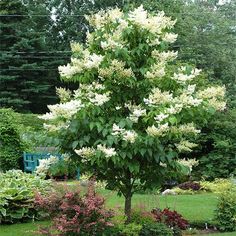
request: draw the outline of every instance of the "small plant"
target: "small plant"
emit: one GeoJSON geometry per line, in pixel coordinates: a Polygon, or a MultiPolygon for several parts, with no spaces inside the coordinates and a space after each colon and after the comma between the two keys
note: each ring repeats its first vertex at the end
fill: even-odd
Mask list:
{"type": "Polygon", "coordinates": [[[166,224],[167,226],[175,228],[178,228],[182,230],[188,229],[187,228],[189,224],[187,220],[183,218],[181,214],[180,214],[175,211],[171,211],[170,209],[166,208],[162,210],[158,209],[154,209],[152,210],[152,214],[153,214],[157,222],[161,222],[166,224]]]}
{"type": "Polygon", "coordinates": [[[196,191],[200,190],[201,186],[199,183],[195,182],[187,181],[189,182],[186,182],[182,183],[177,186],[178,187],[183,190],[191,190],[196,191]]]}
{"type": "Polygon", "coordinates": [[[102,235],[103,231],[114,225],[109,221],[113,215],[112,211],[105,210],[104,205],[104,199],[96,195],[94,191],[93,186],[89,186],[87,194],[85,196],[81,196],[80,191],[71,192],[67,191],[59,197],[54,196],[44,197],[39,194],[37,197],[38,208],[42,210],[49,210],[48,215],[54,216],[53,221],[53,226],[50,228],[40,230],[43,235],[54,235],[53,232],[58,231],[60,236],[69,235],[89,235],[93,236],[102,235]]]}
{"type": "Polygon", "coordinates": [[[222,231],[235,231],[236,229],[236,187],[233,187],[233,188],[220,194],[219,200],[216,211],[216,220],[218,221],[219,225],[219,229],[222,231]]]}
{"type": "Polygon", "coordinates": [[[150,212],[145,211],[145,209],[141,207],[138,208],[134,210],[132,210],[131,217],[131,222],[134,223],[141,225],[147,224],[151,224],[155,222],[155,218],[153,214],[150,212]]]}
{"type": "Polygon", "coordinates": [[[119,226],[120,231],[120,235],[125,236],[135,236],[139,235],[140,232],[142,228],[142,225],[135,223],[132,223],[128,224],[123,224],[119,226]]]}
{"type": "Polygon", "coordinates": [[[153,224],[148,224],[144,225],[140,232],[139,236],[173,236],[173,231],[168,227],[165,224],[161,223],[151,223],[153,224]]]}

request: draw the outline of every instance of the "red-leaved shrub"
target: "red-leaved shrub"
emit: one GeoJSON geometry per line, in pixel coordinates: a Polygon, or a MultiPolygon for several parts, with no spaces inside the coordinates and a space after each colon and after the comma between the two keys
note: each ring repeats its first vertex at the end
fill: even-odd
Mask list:
{"type": "Polygon", "coordinates": [[[38,209],[42,211],[46,211],[53,219],[53,223],[52,227],[45,229],[41,229],[41,234],[46,235],[58,235],[62,236],[73,235],[101,235],[104,230],[108,227],[112,226],[110,220],[113,215],[111,211],[106,210],[104,207],[104,198],[96,195],[92,186],[88,188],[87,194],[82,197],[79,190],[74,192],[68,191],[61,195],[56,196],[55,193],[47,197],[45,197],[39,194],[36,195],[36,205],[38,209]]]}
{"type": "Polygon", "coordinates": [[[175,211],[171,211],[170,209],[166,208],[162,210],[158,209],[154,209],[152,210],[152,214],[153,214],[157,222],[161,222],[164,223],[170,227],[182,229],[183,230],[187,228],[189,224],[187,220],[183,218],[181,214],[180,214],[175,211]]]}
{"type": "Polygon", "coordinates": [[[193,182],[190,181],[182,183],[177,186],[178,187],[181,189],[186,190],[190,190],[190,189],[194,191],[196,191],[200,190],[201,186],[198,182],[193,182]]]}

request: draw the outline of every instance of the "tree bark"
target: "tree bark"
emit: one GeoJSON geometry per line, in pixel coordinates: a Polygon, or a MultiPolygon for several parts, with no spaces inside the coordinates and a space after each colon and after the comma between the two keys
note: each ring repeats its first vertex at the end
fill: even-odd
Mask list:
{"type": "Polygon", "coordinates": [[[130,223],[131,219],[131,203],[132,195],[131,190],[126,194],[125,199],[125,214],[127,218],[126,220],[126,224],[130,223]]]}

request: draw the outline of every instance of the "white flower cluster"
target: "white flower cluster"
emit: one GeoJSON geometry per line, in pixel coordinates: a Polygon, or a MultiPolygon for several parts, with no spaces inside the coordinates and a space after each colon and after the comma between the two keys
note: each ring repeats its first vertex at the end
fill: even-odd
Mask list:
{"type": "Polygon", "coordinates": [[[195,159],[183,159],[176,161],[182,165],[187,166],[185,167],[189,167],[190,173],[192,171],[192,167],[195,166],[197,166],[199,163],[199,161],[194,158],[195,159]]]}
{"type": "Polygon", "coordinates": [[[132,122],[137,123],[139,118],[142,116],[145,116],[146,114],[146,109],[142,108],[141,105],[134,105],[130,103],[125,103],[125,107],[127,107],[131,112],[128,118],[132,121],[132,122]]]}
{"type": "Polygon", "coordinates": [[[92,54],[87,50],[83,50],[82,58],[78,59],[79,58],[71,58],[71,64],[68,64],[64,66],[60,66],[58,67],[60,75],[68,79],[72,77],[74,75],[78,73],[80,73],[85,69],[87,69],[98,68],[103,59],[103,57],[102,55],[98,55],[94,53],[92,54]]]}
{"type": "Polygon", "coordinates": [[[204,90],[202,90],[197,93],[197,97],[201,99],[207,99],[209,105],[217,110],[221,111],[225,109],[226,107],[226,102],[223,101],[223,99],[225,95],[225,87],[223,86],[224,87],[218,86],[214,86],[216,87],[209,87],[204,90]]]}
{"type": "Polygon", "coordinates": [[[150,79],[159,79],[163,77],[164,75],[165,77],[165,64],[163,63],[156,63],[151,66],[150,71],[147,71],[145,75],[145,78],[150,79]]]}
{"type": "Polygon", "coordinates": [[[86,16],[86,18],[91,26],[92,26],[97,29],[100,29],[108,23],[117,21],[121,18],[123,14],[119,8],[115,8],[107,11],[102,10],[97,13],[90,16],[86,16]]]}
{"type": "Polygon", "coordinates": [[[56,92],[59,97],[61,102],[64,103],[69,101],[71,97],[72,94],[70,90],[60,87],[61,88],[56,88],[56,92]]]}
{"type": "Polygon", "coordinates": [[[194,134],[199,134],[201,131],[198,129],[196,129],[194,124],[192,123],[189,123],[181,125],[176,129],[182,133],[187,134],[191,133],[194,134]]]}
{"type": "Polygon", "coordinates": [[[186,72],[187,70],[188,69],[184,66],[180,67],[180,68],[178,73],[174,73],[174,74],[172,79],[176,81],[176,82],[180,84],[184,84],[188,81],[191,81],[192,80],[199,75],[200,75],[201,70],[196,68],[192,70],[190,74],[186,72]]]}
{"type": "Polygon", "coordinates": [[[162,38],[162,40],[169,43],[173,43],[177,40],[178,34],[170,33],[165,33],[162,38]]]}
{"type": "Polygon", "coordinates": [[[156,59],[156,60],[160,62],[165,63],[168,61],[171,61],[177,58],[178,52],[172,51],[161,52],[158,50],[153,50],[152,53],[152,57],[156,59]]]}
{"type": "Polygon", "coordinates": [[[154,137],[161,137],[165,136],[167,132],[168,132],[170,127],[169,127],[168,123],[164,123],[166,124],[157,125],[159,126],[157,127],[154,125],[151,126],[146,129],[147,134],[154,137]]]}
{"type": "Polygon", "coordinates": [[[146,10],[145,11],[142,5],[141,6],[129,12],[128,19],[129,21],[142,28],[145,29],[154,34],[161,34],[163,29],[168,28],[172,28],[176,22],[177,21],[172,21],[171,18],[165,16],[163,11],[160,12],[156,15],[155,16],[149,15],[148,14],[146,10]]]}
{"type": "Polygon", "coordinates": [[[52,156],[52,154],[49,158],[45,159],[43,159],[39,160],[39,167],[38,165],[35,171],[36,174],[39,175],[45,175],[47,174],[49,169],[51,166],[52,165],[57,163],[58,161],[58,157],[52,156]]]}
{"type": "Polygon", "coordinates": [[[116,153],[115,148],[109,148],[104,145],[99,144],[98,146],[97,144],[97,150],[102,151],[100,152],[104,153],[105,156],[108,157],[116,156],[117,155],[117,151],[116,153]]]}
{"type": "Polygon", "coordinates": [[[144,99],[144,103],[150,106],[157,106],[157,105],[169,103],[173,101],[173,97],[172,93],[171,93],[167,91],[163,92],[158,88],[157,87],[153,89],[152,89],[151,93],[148,98],[149,99],[144,99]]]}
{"type": "Polygon", "coordinates": [[[75,151],[77,155],[81,156],[83,158],[87,158],[92,157],[95,153],[95,149],[93,148],[87,147],[83,147],[81,149],[77,149],[73,150],[75,151]]]}
{"type": "Polygon", "coordinates": [[[197,146],[197,144],[190,142],[187,140],[181,140],[180,143],[176,144],[175,144],[179,152],[190,152],[193,150],[191,149],[197,146]]]}
{"type": "Polygon", "coordinates": [[[202,103],[203,99],[195,97],[192,96],[187,94],[188,93],[182,93],[179,97],[175,97],[173,101],[173,103],[181,104],[184,108],[196,107],[200,105],[202,103]]]}
{"type": "Polygon", "coordinates": [[[80,100],[71,100],[71,101],[64,103],[57,104],[53,105],[48,105],[48,107],[50,111],[50,113],[47,113],[41,116],[38,117],[45,120],[53,120],[59,118],[57,117],[62,118],[69,119],[75,114],[82,108],[84,107],[80,100]]]}
{"type": "Polygon", "coordinates": [[[115,75],[115,79],[114,77],[113,80],[116,79],[118,83],[119,81],[119,79],[124,78],[135,76],[134,75],[131,69],[132,68],[125,68],[125,63],[121,61],[114,59],[113,61],[112,59],[110,66],[109,66],[105,68],[99,68],[98,73],[99,71],[99,77],[103,79],[112,77],[113,73],[115,75]]]}
{"type": "Polygon", "coordinates": [[[105,88],[105,86],[99,83],[95,82],[91,83],[93,84],[80,84],[80,88],[79,89],[74,91],[74,96],[76,99],[80,99],[83,101],[84,101],[88,102],[97,106],[100,106],[110,100],[110,92],[104,92],[105,88]]]}
{"type": "Polygon", "coordinates": [[[134,143],[136,139],[138,136],[136,132],[132,130],[126,130],[122,128],[115,124],[113,124],[112,133],[112,135],[117,136],[123,137],[122,138],[123,140],[131,143],[134,143]]]}

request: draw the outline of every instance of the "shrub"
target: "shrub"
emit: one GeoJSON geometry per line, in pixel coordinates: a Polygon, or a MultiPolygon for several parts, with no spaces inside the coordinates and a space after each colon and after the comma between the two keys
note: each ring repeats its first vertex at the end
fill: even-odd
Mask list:
{"type": "Polygon", "coordinates": [[[37,216],[37,212],[34,208],[34,192],[39,191],[43,193],[48,189],[50,181],[43,180],[38,177],[31,174],[24,173],[20,171],[16,170],[12,170],[5,173],[0,173],[0,222],[5,223],[14,223],[20,221],[29,219],[37,216]]]}
{"type": "Polygon", "coordinates": [[[0,123],[0,170],[5,171],[12,169],[18,169],[23,168],[22,164],[23,162],[23,158],[22,158],[24,146],[22,141],[21,141],[19,133],[17,128],[15,124],[15,118],[13,110],[9,109],[0,109],[0,118],[1,116],[0,123]]]}
{"type": "Polygon", "coordinates": [[[102,235],[103,231],[108,227],[112,226],[110,220],[113,215],[111,211],[105,210],[104,205],[104,199],[96,195],[94,191],[92,186],[89,186],[87,194],[85,196],[81,196],[80,192],[78,190],[74,192],[67,191],[61,196],[55,196],[44,197],[39,194],[37,196],[37,208],[42,210],[49,211],[48,214],[51,216],[55,216],[53,219],[53,225],[52,227],[42,231],[42,234],[47,235],[53,235],[52,232],[56,231],[60,232],[60,235],[102,235]]]}
{"type": "Polygon", "coordinates": [[[175,191],[173,192],[179,195],[192,195],[198,193],[200,193],[200,191],[194,191],[191,189],[184,190],[177,187],[175,188],[173,188],[172,191],[175,191]]]}
{"type": "Polygon", "coordinates": [[[215,179],[215,180],[211,182],[207,181],[200,181],[201,189],[208,192],[219,193],[230,190],[234,185],[232,181],[233,180],[227,179],[215,179]]]}
{"type": "Polygon", "coordinates": [[[218,221],[219,225],[219,229],[222,231],[235,231],[236,229],[236,187],[233,187],[233,188],[220,194],[219,201],[217,205],[216,214],[216,220],[218,221]]]}
{"type": "Polygon", "coordinates": [[[126,236],[135,236],[139,235],[140,232],[142,228],[142,225],[134,223],[131,223],[127,224],[122,224],[118,227],[119,229],[119,235],[126,236]]]}
{"type": "Polygon", "coordinates": [[[183,190],[191,190],[196,191],[200,190],[201,186],[199,183],[195,182],[187,181],[189,182],[186,182],[182,183],[177,186],[178,187],[183,190]]]}
{"type": "Polygon", "coordinates": [[[171,236],[173,235],[173,231],[164,224],[162,223],[154,223],[150,224],[147,224],[143,226],[140,232],[139,236],[171,236]]]}
{"type": "Polygon", "coordinates": [[[131,217],[131,222],[141,225],[147,224],[151,224],[155,222],[155,220],[154,215],[150,212],[145,211],[142,207],[140,207],[134,210],[132,210],[131,217]]]}
{"type": "Polygon", "coordinates": [[[183,230],[187,228],[189,223],[188,222],[187,220],[183,218],[181,214],[180,214],[175,211],[171,211],[170,209],[166,208],[162,210],[158,209],[153,209],[152,212],[157,222],[161,222],[164,223],[170,227],[182,229],[183,230]]]}

